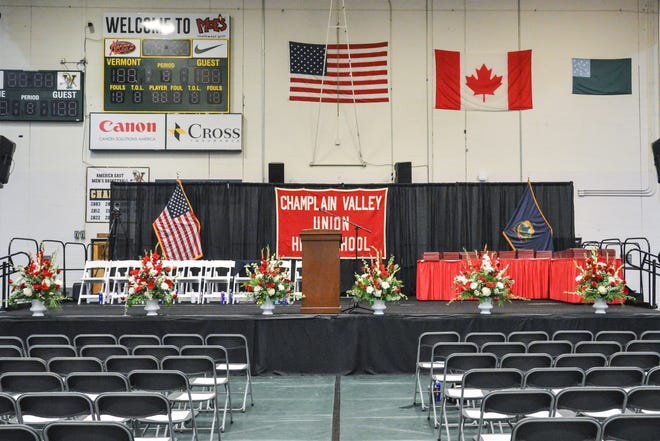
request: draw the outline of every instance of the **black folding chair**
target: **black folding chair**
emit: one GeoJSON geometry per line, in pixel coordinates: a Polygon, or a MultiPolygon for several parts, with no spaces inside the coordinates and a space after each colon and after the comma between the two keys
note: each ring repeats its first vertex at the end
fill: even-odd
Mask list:
{"type": "Polygon", "coordinates": [[[437,332],[425,332],[419,335],[417,346],[417,352],[415,370],[415,385],[413,397],[413,405],[417,405],[417,398],[419,395],[422,411],[426,408],[424,401],[425,392],[423,390],[422,385],[421,374],[430,371],[431,365],[434,362],[437,369],[441,369],[444,362],[440,360],[433,362],[431,361],[432,351],[436,343],[447,342],[460,342],[460,336],[457,332],[449,331],[439,331],[437,332]]]}
{"type": "Polygon", "coordinates": [[[645,378],[644,369],[633,367],[614,367],[606,366],[604,367],[593,367],[585,372],[585,386],[603,386],[629,388],[642,385],[645,378]]]}
{"type": "Polygon", "coordinates": [[[511,441],[600,441],[601,431],[600,424],[596,420],[589,418],[527,418],[518,422],[513,428],[511,436],[511,441]]]}
{"type": "Polygon", "coordinates": [[[87,439],[95,441],[134,441],[134,437],[132,433],[126,425],[116,422],[101,422],[97,421],[85,422],[76,422],[69,421],[65,422],[54,422],[47,425],[44,429],[44,441],[62,441],[85,440],[87,439]]]}
{"type": "Polygon", "coordinates": [[[11,424],[9,425],[0,425],[0,439],[3,441],[41,441],[41,438],[36,430],[26,425],[22,424],[11,424]]]}
{"type": "Polygon", "coordinates": [[[85,419],[92,421],[94,417],[93,403],[86,395],[75,392],[41,392],[39,393],[27,393],[20,396],[17,400],[18,416],[19,422],[24,424],[42,426],[54,421],[75,419],[80,420],[85,419]]]}
{"type": "Polygon", "coordinates": [[[99,359],[92,357],[53,357],[48,362],[48,370],[63,376],[73,372],[99,372],[103,371],[103,365],[99,359]]]}
{"type": "Polygon", "coordinates": [[[603,424],[602,433],[602,437],[603,441],[657,441],[660,433],[660,415],[625,414],[627,415],[619,415],[608,418],[603,424]]]}

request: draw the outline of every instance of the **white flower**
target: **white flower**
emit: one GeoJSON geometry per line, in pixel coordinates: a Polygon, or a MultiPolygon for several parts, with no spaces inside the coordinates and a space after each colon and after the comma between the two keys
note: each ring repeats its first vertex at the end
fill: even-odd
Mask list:
{"type": "Polygon", "coordinates": [[[166,283],[164,282],[160,284],[160,289],[164,291],[168,291],[169,289],[169,285],[166,283]]]}
{"type": "Polygon", "coordinates": [[[149,271],[149,275],[152,276],[156,276],[158,273],[158,271],[154,269],[152,269],[149,271]]]}
{"type": "Polygon", "coordinates": [[[465,276],[461,275],[459,275],[455,277],[455,281],[456,281],[462,284],[466,284],[468,280],[465,276]]]}
{"type": "Polygon", "coordinates": [[[578,275],[575,279],[576,282],[579,283],[583,280],[583,276],[582,275],[578,275]]]}
{"type": "Polygon", "coordinates": [[[383,281],[381,285],[384,290],[389,288],[390,286],[390,285],[387,281],[383,281]]]}
{"type": "Polygon", "coordinates": [[[598,293],[602,295],[606,294],[607,292],[607,288],[605,286],[601,285],[599,286],[598,287],[598,293]]]}
{"type": "Polygon", "coordinates": [[[48,287],[50,287],[51,283],[51,280],[49,278],[45,278],[42,283],[48,287]]]}
{"type": "Polygon", "coordinates": [[[262,287],[258,285],[255,285],[253,289],[255,293],[257,293],[261,291],[262,289],[262,287]]]}
{"type": "Polygon", "coordinates": [[[22,294],[28,297],[32,296],[33,292],[32,293],[32,288],[28,287],[24,287],[22,292],[24,293],[22,294]]]}
{"type": "Polygon", "coordinates": [[[59,289],[60,289],[62,285],[62,281],[58,279],[56,279],[55,282],[56,288],[59,289]]]}
{"type": "Polygon", "coordinates": [[[481,291],[482,291],[483,295],[487,297],[491,295],[491,289],[487,287],[483,287],[481,291]]]}
{"type": "Polygon", "coordinates": [[[611,283],[610,284],[614,282],[615,283],[616,283],[616,279],[614,277],[610,276],[609,276],[607,281],[609,282],[607,283],[611,283]]]}
{"type": "Polygon", "coordinates": [[[501,290],[504,289],[504,285],[503,283],[498,281],[496,284],[497,289],[501,290]]]}
{"type": "Polygon", "coordinates": [[[372,294],[374,291],[374,290],[373,286],[367,286],[366,291],[368,294],[372,294]]]}
{"type": "Polygon", "coordinates": [[[135,293],[135,289],[133,286],[129,288],[128,293],[130,295],[136,294],[135,293]]]}
{"type": "Polygon", "coordinates": [[[271,296],[275,294],[275,289],[273,288],[267,288],[267,292],[269,296],[271,296]]]}
{"type": "Polygon", "coordinates": [[[469,287],[470,287],[471,290],[476,290],[478,286],[479,285],[475,282],[471,282],[469,287]]]}

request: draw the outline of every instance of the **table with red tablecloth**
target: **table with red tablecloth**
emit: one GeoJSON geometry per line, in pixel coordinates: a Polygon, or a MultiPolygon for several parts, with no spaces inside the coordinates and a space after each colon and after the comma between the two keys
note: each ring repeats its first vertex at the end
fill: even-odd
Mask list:
{"type": "MultiPolygon", "coordinates": [[[[420,261],[417,265],[417,287],[416,296],[417,300],[450,300],[457,295],[453,285],[453,279],[463,268],[465,261],[457,260],[420,261]]],[[[533,299],[548,298],[548,281],[550,270],[550,259],[500,259],[500,268],[508,266],[507,273],[515,282],[512,288],[512,293],[518,296],[533,299]]]]}
{"type": "MultiPolygon", "coordinates": [[[[573,293],[576,287],[576,278],[580,272],[576,265],[585,266],[586,258],[558,258],[551,261],[549,284],[548,298],[569,303],[583,303],[583,299],[580,295],[573,293]]],[[[614,262],[617,269],[621,264],[621,259],[616,258],[614,262]]],[[[621,303],[616,301],[614,303],[621,303]]]]}
{"type": "MultiPolygon", "coordinates": [[[[582,303],[582,298],[578,295],[571,292],[575,290],[576,283],[575,279],[579,272],[575,264],[584,265],[585,258],[560,258],[558,259],[500,259],[500,268],[508,266],[507,273],[515,282],[512,288],[512,293],[518,296],[531,299],[551,299],[571,303],[582,303]]],[[[417,287],[416,296],[417,300],[450,300],[458,295],[453,286],[453,279],[463,269],[466,262],[461,260],[447,260],[429,261],[419,260],[417,266],[417,287]]],[[[617,268],[621,263],[620,259],[616,259],[617,268]]]]}

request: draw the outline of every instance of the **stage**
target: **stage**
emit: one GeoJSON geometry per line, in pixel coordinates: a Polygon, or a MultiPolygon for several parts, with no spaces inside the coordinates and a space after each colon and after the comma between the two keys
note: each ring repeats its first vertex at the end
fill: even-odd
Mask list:
{"type": "MultiPolygon", "coordinates": [[[[660,311],[632,305],[610,305],[606,315],[596,315],[591,305],[566,303],[550,300],[517,301],[494,307],[492,316],[478,315],[476,302],[417,301],[413,299],[394,305],[389,304],[384,316],[375,316],[369,311],[360,310],[334,315],[312,315],[300,313],[300,303],[289,305],[276,305],[274,316],[263,316],[258,306],[253,304],[179,304],[161,307],[158,317],[145,317],[143,307],[125,308],[119,305],[65,304],[60,311],[49,312],[44,318],[33,318],[27,308],[2,311],[0,315],[0,332],[4,335],[15,335],[23,338],[33,333],[62,333],[71,336],[81,333],[141,334],[192,333],[240,333],[246,335],[251,349],[253,372],[257,374],[327,374],[344,375],[354,373],[414,373],[417,339],[420,333],[430,331],[457,331],[463,336],[469,332],[490,331],[542,330],[550,333],[559,329],[585,329],[595,332],[602,330],[631,330],[637,332],[660,329],[660,311]]],[[[343,310],[353,305],[349,299],[342,299],[343,310]]]]}

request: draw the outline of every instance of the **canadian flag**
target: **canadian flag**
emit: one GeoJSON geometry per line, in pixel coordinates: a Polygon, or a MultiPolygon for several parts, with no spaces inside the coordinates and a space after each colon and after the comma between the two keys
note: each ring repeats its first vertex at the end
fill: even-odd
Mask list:
{"type": "Polygon", "coordinates": [[[500,54],[463,54],[455,51],[435,50],[436,72],[436,96],[435,109],[466,110],[499,111],[532,109],[531,49],[500,54]]]}

